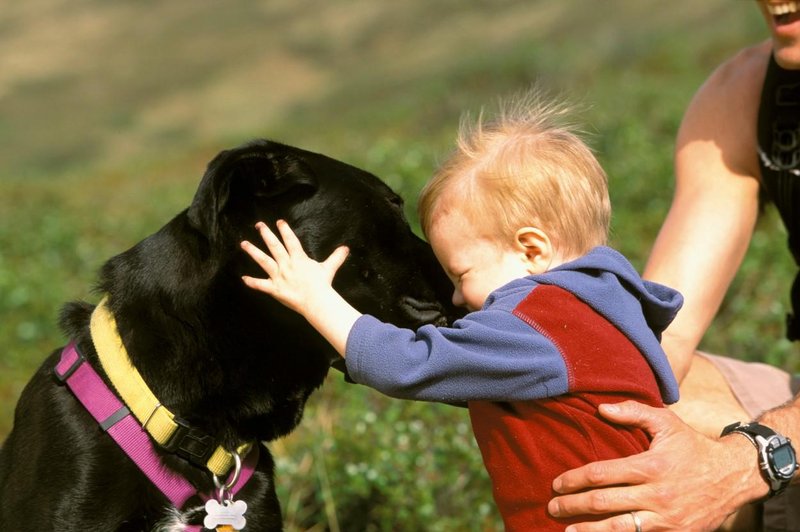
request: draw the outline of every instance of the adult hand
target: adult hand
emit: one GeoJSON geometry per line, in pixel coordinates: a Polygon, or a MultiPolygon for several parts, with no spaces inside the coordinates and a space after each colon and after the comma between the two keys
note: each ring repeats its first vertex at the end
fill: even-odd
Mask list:
{"type": "Polygon", "coordinates": [[[633,531],[635,526],[630,511],[635,511],[641,522],[641,529],[647,532],[667,530],[713,531],[732,513],[742,505],[768,493],[767,485],[760,476],[755,449],[744,437],[733,435],[720,439],[712,439],[692,429],[666,408],[655,408],[632,401],[602,406],[599,413],[614,423],[642,428],[653,437],[649,450],[637,455],[589,464],[564,473],[554,480],[552,489],[561,494],[550,501],[548,509],[552,515],[562,518],[593,514],[617,514],[612,517],[595,522],[567,526],[567,532],[633,531]]]}

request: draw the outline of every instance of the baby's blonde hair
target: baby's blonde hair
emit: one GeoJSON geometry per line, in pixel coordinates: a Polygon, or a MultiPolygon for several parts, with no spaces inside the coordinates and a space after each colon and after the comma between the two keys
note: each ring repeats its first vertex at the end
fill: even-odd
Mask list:
{"type": "Polygon", "coordinates": [[[458,209],[484,236],[502,239],[513,237],[518,229],[527,226],[537,227],[547,234],[562,256],[578,256],[607,241],[611,212],[606,175],[591,150],[579,136],[577,129],[568,122],[569,107],[544,98],[539,91],[534,90],[501,103],[497,119],[486,121],[482,111],[474,125],[467,115],[461,119],[456,148],[421,191],[418,206],[422,229],[427,235],[443,198],[458,209]]]}

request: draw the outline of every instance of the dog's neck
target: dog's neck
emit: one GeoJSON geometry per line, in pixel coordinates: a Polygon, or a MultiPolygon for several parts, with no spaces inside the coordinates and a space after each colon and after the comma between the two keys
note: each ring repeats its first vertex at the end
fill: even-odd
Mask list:
{"type": "MultiPolygon", "coordinates": [[[[147,385],[130,359],[119,335],[114,317],[108,309],[104,298],[93,311],[90,325],[91,335],[97,355],[103,369],[122,400],[145,429],[158,444],[167,450],[174,451],[199,465],[204,465],[213,473],[220,476],[227,472],[233,463],[234,457],[223,447],[214,447],[213,438],[189,426],[163,405],[147,385]]],[[[253,442],[248,442],[235,449],[240,454],[246,454],[253,442]]]]}
{"type": "Polygon", "coordinates": [[[298,329],[284,323],[263,323],[270,310],[259,306],[232,309],[206,302],[167,309],[157,305],[142,310],[132,298],[115,299],[113,292],[110,297],[119,328],[119,333],[131,359],[150,388],[163,404],[194,425],[215,436],[227,447],[233,448],[248,440],[269,441],[289,433],[299,422],[298,409],[302,410],[308,397],[323,382],[329,366],[324,350],[307,335],[287,337],[282,331],[298,329]]]}

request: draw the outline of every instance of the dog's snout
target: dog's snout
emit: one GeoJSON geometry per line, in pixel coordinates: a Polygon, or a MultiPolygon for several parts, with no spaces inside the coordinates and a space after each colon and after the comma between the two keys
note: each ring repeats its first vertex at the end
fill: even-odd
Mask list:
{"type": "Polygon", "coordinates": [[[422,301],[406,295],[401,301],[401,307],[406,315],[414,322],[419,325],[430,324],[441,326],[447,325],[447,319],[444,314],[444,310],[439,303],[430,301],[422,301]]]}

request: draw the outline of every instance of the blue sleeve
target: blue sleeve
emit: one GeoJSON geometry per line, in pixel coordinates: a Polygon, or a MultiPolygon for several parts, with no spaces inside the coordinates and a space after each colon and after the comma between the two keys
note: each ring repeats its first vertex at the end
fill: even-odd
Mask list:
{"type": "Polygon", "coordinates": [[[565,364],[556,346],[517,317],[506,311],[482,310],[457,321],[452,328],[438,328],[428,324],[416,331],[398,328],[368,315],[358,318],[349,335],[346,348],[346,363],[348,371],[354,381],[371,387],[389,396],[406,399],[456,403],[474,400],[497,401],[529,400],[560,395],[567,392],[568,386],[565,364]]]}

